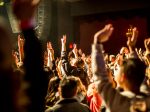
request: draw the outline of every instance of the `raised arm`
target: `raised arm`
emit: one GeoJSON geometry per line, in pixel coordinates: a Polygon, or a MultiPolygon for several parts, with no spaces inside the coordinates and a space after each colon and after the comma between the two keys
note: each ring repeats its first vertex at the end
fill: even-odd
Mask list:
{"type": "Polygon", "coordinates": [[[61,51],[62,52],[66,51],[66,35],[63,35],[63,38],[61,38],[61,42],[62,46],[61,51]]]}
{"type": "Polygon", "coordinates": [[[138,32],[137,28],[135,28],[137,27],[133,28],[133,32],[132,37],[128,37],[127,43],[128,49],[129,47],[130,54],[129,58],[138,58],[138,56],[135,50],[136,42],[137,42],[138,32]]]}
{"type": "Polygon", "coordinates": [[[22,63],[23,63],[24,55],[24,38],[23,40],[19,34],[18,36],[18,44],[19,58],[19,62],[22,63]]]}
{"type": "Polygon", "coordinates": [[[68,75],[69,74],[71,70],[70,71],[71,66],[68,59],[68,55],[66,49],[66,39],[67,39],[66,35],[63,35],[63,38],[61,38],[61,46],[62,44],[61,55],[62,64],[62,68],[63,72],[62,70],[63,74],[68,75]]]}
{"type": "Polygon", "coordinates": [[[150,65],[150,38],[146,39],[145,38],[144,43],[146,51],[145,55],[146,61],[149,67],[150,65]]]}
{"type": "Polygon", "coordinates": [[[92,56],[91,54],[92,58],[92,70],[96,77],[94,77],[94,80],[97,80],[97,78],[102,76],[103,75],[102,74],[106,75],[106,71],[105,64],[102,52],[103,49],[101,48],[103,48],[101,43],[106,41],[110,38],[109,37],[113,31],[113,28],[111,24],[110,24],[108,25],[107,25],[101,30],[97,32],[94,36],[94,41],[92,47],[92,56]],[[101,75],[99,75],[100,73],[101,75]]]}
{"type": "Polygon", "coordinates": [[[73,49],[72,51],[76,59],[77,57],[78,59],[78,51],[77,46],[78,45],[74,44],[73,49]]]}
{"type": "Polygon", "coordinates": [[[40,1],[38,0],[15,0],[13,4],[13,9],[14,13],[16,16],[20,21],[20,26],[23,32],[25,40],[24,51],[25,55],[24,59],[25,75],[25,81],[29,83],[29,86],[27,90],[27,96],[29,97],[30,103],[27,108],[27,111],[30,112],[43,112],[44,110],[44,100],[47,90],[47,82],[46,75],[44,75],[43,67],[44,63],[42,48],[41,44],[36,35],[34,31],[35,22],[33,21],[35,11],[37,8],[40,1]]]}
{"type": "Polygon", "coordinates": [[[54,56],[54,51],[52,47],[51,42],[47,42],[47,46],[48,58],[47,66],[50,67],[50,62],[51,62],[55,61],[54,56]]]}
{"type": "Polygon", "coordinates": [[[66,45],[66,35],[63,35],[63,38],[61,38],[61,56],[62,60],[66,61],[68,58],[67,58],[66,45]]]}
{"type": "Polygon", "coordinates": [[[104,59],[102,53],[102,44],[100,43],[107,41],[112,33],[113,32],[113,28],[111,24],[108,24],[101,30],[96,33],[94,37],[94,42],[92,46],[92,69],[94,82],[96,87],[98,91],[101,95],[105,103],[107,108],[110,109],[111,112],[120,112],[118,111],[125,112],[129,112],[129,107],[130,105],[128,101],[128,98],[124,97],[115,89],[113,87],[111,83],[110,81],[109,83],[108,73],[107,75],[104,59]],[[123,108],[124,110],[121,109],[123,108]],[[116,106],[117,105],[119,106],[116,106]]]}

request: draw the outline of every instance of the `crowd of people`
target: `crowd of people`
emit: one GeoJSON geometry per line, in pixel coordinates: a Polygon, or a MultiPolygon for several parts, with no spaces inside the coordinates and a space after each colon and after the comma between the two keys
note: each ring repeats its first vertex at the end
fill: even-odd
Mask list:
{"type": "Polygon", "coordinates": [[[108,24],[102,29],[93,35],[92,51],[91,55],[87,55],[74,44],[73,49],[68,53],[66,46],[67,36],[63,35],[61,39],[61,56],[55,58],[54,50],[51,42],[47,42],[46,46],[47,50],[43,50],[42,43],[38,38],[34,30],[35,25],[34,16],[35,11],[37,8],[40,0],[15,0],[13,3],[13,11],[18,20],[20,20],[20,27],[23,34],[18,36],[18,51],[13,50],[11,40],[11,36],[4,19],[0,18],[0,90],[1,88],[0,97],[0,111],[3,112],[70,112],[149,112],[150,110],[150,45],[150,38],[144,40],[145,50],[137,49],[136,46],[136,42],[138,38],[138,30],[136,27],[132,29],[132,33],[130,37],[127,38],[127,47],[122,47],[117,55],[109,55],[105,53],[102,44],[107,41],[113,32],[114,28],[112,24],[108,24]]]}

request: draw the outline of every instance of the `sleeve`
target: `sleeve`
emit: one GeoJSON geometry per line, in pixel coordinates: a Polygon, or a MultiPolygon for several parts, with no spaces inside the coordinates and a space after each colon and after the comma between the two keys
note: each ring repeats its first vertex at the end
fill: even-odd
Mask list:
{"type": "Polygon", "coordinates": [[[29,84],[29,88],[27,90],[27,94],[30,100],[30,105],[28,107],[28,111],[31,112],[40,112],[44,111],[44,102],[47,90],[48,81],[43,69],[44,63],[43,53],[42,49],[42,45],[38,38],[37,38],[35,33],[32,27],[31,28],[27,28],[23,29],[23,32],[25,40],[24,50],[25,54],[24,62],[25,72],[25,82],[26,80],[29,84]]]}
{"type": "Polygon", "coordinates": [[[70,72],[71,74],[71,66],[68,60],[67,52],[66,51],[62,51],[61,54],[62,66],[65,73],[67,76],[70,72]]]}

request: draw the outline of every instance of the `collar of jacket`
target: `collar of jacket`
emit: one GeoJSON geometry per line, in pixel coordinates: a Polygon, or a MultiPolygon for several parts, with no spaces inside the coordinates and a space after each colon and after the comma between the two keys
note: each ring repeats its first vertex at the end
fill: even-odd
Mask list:
{"type": "Polygon", "coordinates": [[[56,104],[67,104],[77,102],[79,101],[75,98],[63,98],[59,100],[56,104]]]}

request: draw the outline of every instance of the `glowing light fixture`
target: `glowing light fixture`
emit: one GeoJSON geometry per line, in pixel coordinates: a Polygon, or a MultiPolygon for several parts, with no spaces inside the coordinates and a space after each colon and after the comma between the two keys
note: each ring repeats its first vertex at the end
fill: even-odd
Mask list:
{"type": "Polygon", "coordinates": [[[3,6],[4,5],[4,1],[2,0],[0,0],[0,6],[3,6]]]}

